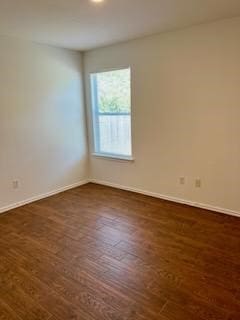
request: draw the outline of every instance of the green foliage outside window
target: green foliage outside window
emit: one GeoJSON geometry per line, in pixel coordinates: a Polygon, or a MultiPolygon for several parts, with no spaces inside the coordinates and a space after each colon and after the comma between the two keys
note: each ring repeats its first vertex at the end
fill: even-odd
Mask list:
{"type": "Polygon", "coordinates": [[[99,73],[97,75],[98,99],[98,105],[100,113],[130,113],[131,107],[131,99],[130,76],[130,69],[125,69],[121,70],[99,73]]]}

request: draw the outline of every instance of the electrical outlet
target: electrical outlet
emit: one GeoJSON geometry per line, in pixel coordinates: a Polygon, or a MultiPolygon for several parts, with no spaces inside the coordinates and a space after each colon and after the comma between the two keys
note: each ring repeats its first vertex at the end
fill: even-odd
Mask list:
{"type": "Polygon", "coordinates": [[[180,177],[179,180],[180,184],[183,185],[185,184],[185,177],[180,177]]]}
{"type": "Polygon", "coordinates": [[[13,190],[14,189],[18,189],[19,187],[19,181],[18,180],[14,180],[12,183],[13,190]]]}
{"type": "Polygon", "coordinates": [[[201,179],[196,179],[195,182],[195,187],[197,188],[201,188],[202,184],[201,179]]]}

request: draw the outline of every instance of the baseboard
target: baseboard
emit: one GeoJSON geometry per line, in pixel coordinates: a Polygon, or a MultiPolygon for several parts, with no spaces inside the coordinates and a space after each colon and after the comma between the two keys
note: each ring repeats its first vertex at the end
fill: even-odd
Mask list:
{"type": "Polygon", "coordinates": [[[187,205],[203,209],[212,211],[229,215],[233,216],[240,217],[240,212],[235,211],[214,206],[195,202],[174,197],[168,196],[153,192],[136,188],[126,186],[105,181],[94,179],[87,179],[76,183],[60,188],[54,190],[50,192],[33,197],[24,200],[4,207],[0,208],[0,214],[6,212],[15,208],[20,207],[25,205],[54,195],[63,192],[80,186],[86,184],[90,182],[107,186],[124,190],[138,193],[173,202],[187,205]]]}
{"type": "Polygon", "coordinates": [[[20,201],[16,203],[0,208],[0,214],[8,211],[25,205],[42,199],[49,197],[62,192],[75,188],[88,183],[90,181],[86,179],[70,185],[56,189],[47,193],[43,194],[20,201]]]}
{"type": "Polygon", "coordinates": [[[109,182],[95,179],[90,179],[89,182],[90,182],[111,187],[134,192],[161,199],[177,203],[188,205],[190,206],[199,208],[229,215],[237,217],[240,217],[240,212],[235,211],[228,209],[217,207],[210,205],[194,202],[191,201],[178,198],[164,195],[140,189],[126,186],[109,182]]]}

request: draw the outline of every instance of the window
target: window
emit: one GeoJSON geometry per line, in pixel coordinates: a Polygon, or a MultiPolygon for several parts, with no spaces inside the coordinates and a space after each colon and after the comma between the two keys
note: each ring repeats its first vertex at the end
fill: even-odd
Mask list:
{"type": "Polygon", "coordinates": [[[94,147],[94,152],[96,155],[113,157],[125,159],[131,159],[132,154],[131,131],[131,73],[130,68],[120,70],[97,73],[91,75],[92,102],[93,112],[94,147]]]}

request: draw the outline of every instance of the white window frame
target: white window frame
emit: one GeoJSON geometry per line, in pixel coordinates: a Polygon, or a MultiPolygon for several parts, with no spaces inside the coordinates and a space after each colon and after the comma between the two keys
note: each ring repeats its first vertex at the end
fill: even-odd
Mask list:
{"type": "Polygon", "coordinates": [[[93,138],[92,149],[92,155],[96,157],[110,159],[115,160],[130,161],[134,161],[133,153],[132,132],[132,94],[131,71],[131,67],[123,67],[119,68],[99,70],[95,72],[90,73],[90,81],[91,103],[92,125],[93,138]],[[131,155],[128,156],[119,154],[100,152],[99,141],[100,137],[99,132],[99,124],[98,120],[100,114],[98,106],[98,101],[95,76],[100,73],[124,70],[129,68],[130,72],[130,92],[131,96],[130,99],[131,106],[130,113],[104,113],[104,115],[130,115],[131,131],[131,155]]]}

